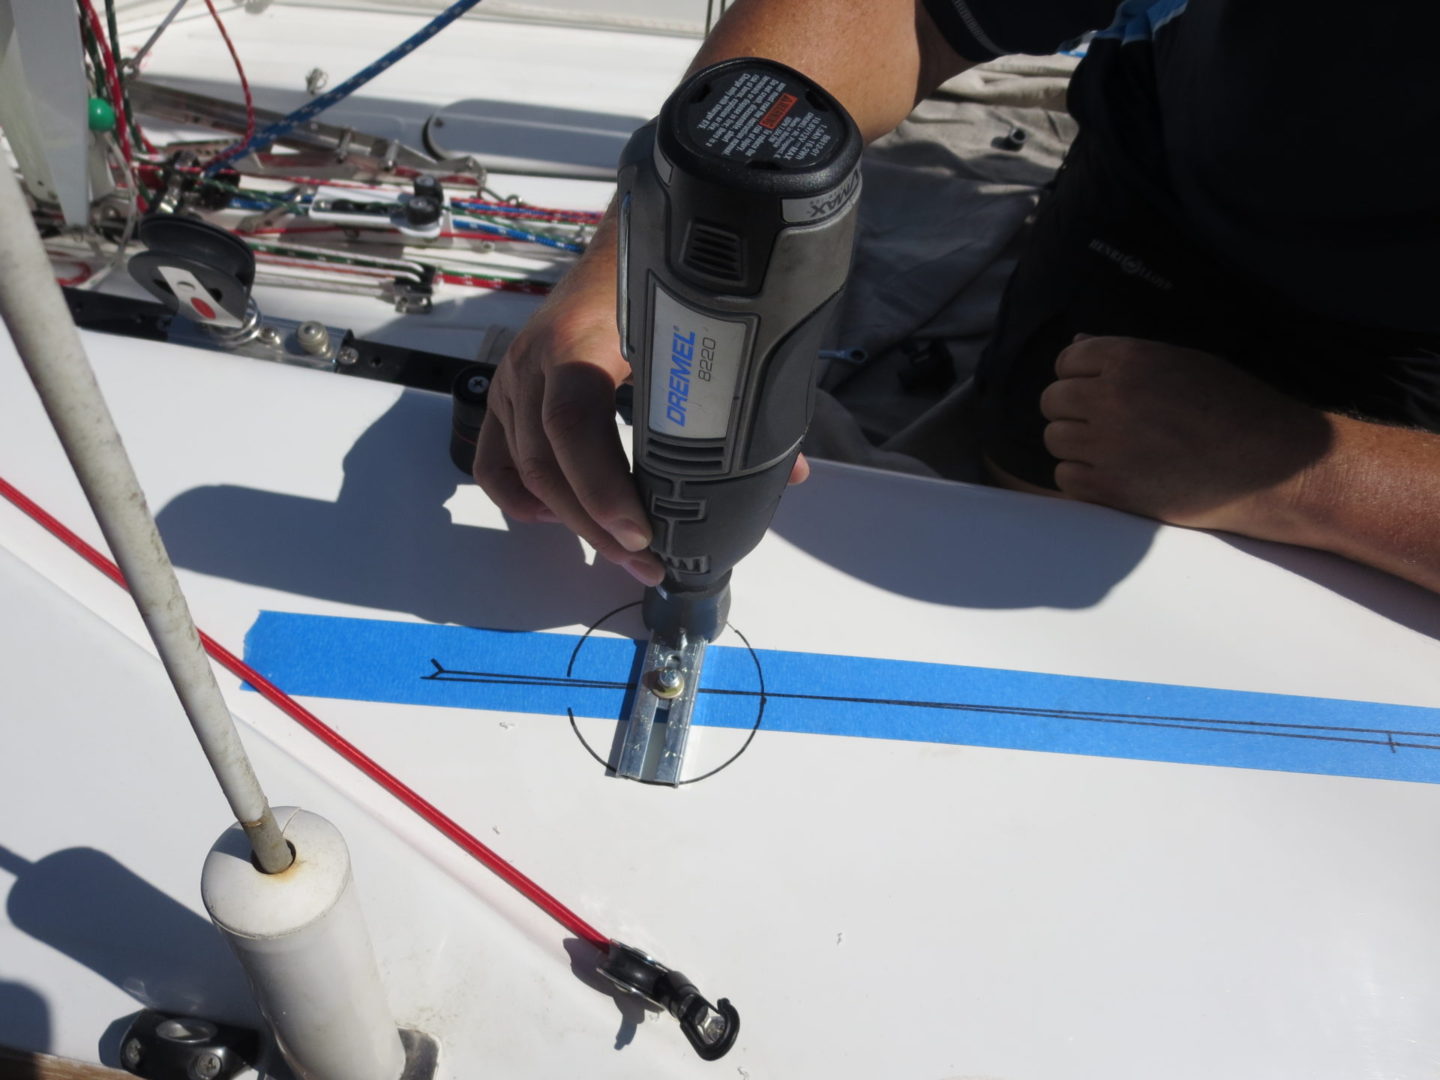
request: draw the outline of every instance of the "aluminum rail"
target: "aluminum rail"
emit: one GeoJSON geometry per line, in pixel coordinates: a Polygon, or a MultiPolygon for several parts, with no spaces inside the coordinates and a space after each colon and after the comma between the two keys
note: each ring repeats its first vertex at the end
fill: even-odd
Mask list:
{"type": "Polygon", "coordinates": [[[14,172],[6,165],[0,173],[0,313],[65,450],[210,765],[235,816],[248,836],[260,869],[274,874],[289,867],[294,858],[278,827],[225,704],[178,581],[112,417],[103,398],[14,172]]]}
{"type": "MultiPolygon", "coordinates": [[[[549,178],[615,182],[615,167],[476,153],[451,154],[436,144],[432,135],[438,113],[425,120],[421,134],[428,154],[395,140],[369,134],[347,126],[312,120],[276,138],[275,144],[302,152],[265,162],[257,151],[235,156],[231,164],[245,163],[245,175],[283,180],[288,176],[348,177],[372,173],[386,174],[399,167],[431,173],[469,175],[483,181],[489,173],[549,178]]],[[[244,106],[226,100],[179,89],[138,78],[128,84],[129,98],[134,112],[173,123],[210,128],[238,135],[247,130],[244,106]]],[[[257,125],[273,125],[284,119],[285,114],[256,107],[254,113],[257,125]]],[[[186,140],[184,147],[204,152],[207,146],[204,141],[186,140]]]]}

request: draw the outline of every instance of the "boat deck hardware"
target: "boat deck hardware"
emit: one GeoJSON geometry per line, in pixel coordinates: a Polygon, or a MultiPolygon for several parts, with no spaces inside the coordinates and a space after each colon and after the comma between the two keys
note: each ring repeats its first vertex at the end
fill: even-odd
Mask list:
{"type": "Polygon", "coordinates": [[[256,1063],[260,1043],[258,1032],[251,1029],[221,1024],[192,1016],[171,1016],[153,1011],[144,1011],[135,1017],[121,1041],[121,1062],[126,1070],[147,1080],[226,1080],[256,1063]]]}
{"type": "Polygon", "coordinates": [[[679,784],[707,642],[703,637],[689,637],[681,631],[676,640],[657,630],[650,638],[640,676],[633,690],[633,698],[616,772],[619,777],[646,780],[655,726],[663,712],[665,737],[653,770],[655,782],[673,785],[679,784]]]}
{"type": "Polygon", "coordinates": [[[708,1061],[723,1057],[735,1044],[741,1022],[737,1011],[725,997],[712,1006],[684,974],[669,969],[641,950],[612,940],[605,960],[598,970],[624,993],[641,998],[657,1008],[667,1011],[678,1020],[687,1039],[700,1057],[708,1061]]]}

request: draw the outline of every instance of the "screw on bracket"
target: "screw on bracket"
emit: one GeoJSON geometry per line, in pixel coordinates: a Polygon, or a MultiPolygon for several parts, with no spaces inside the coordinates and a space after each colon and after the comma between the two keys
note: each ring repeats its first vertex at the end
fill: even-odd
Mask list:
{"type": "Polygon", "coordinates": [[[673,668],[665,668],[655,674],[653,692],[657,697],[669,699],[677,697],[683,692],[685,681],[683,673],[673,668]]]}
{"type": "Polygon", "coordinates": [[[137,1016],[124,1036],[121,1046],[121,1062],[125,1069],[148,1080],[228,1080],[250,1067],[258,1052],[259,1038],[256,1032],[191,1016],[170,1016],[147,1010],[137,1016]]]}

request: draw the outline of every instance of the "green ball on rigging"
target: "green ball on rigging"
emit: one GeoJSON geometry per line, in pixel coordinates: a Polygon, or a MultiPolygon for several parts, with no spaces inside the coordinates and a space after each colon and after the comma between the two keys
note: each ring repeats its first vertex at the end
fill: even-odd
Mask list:
{"type": "Polygon", "coordinates": [[[88,126],[91,131],[98,132],[108,132],[114,130],[116,123],[116,116],[113,107],[103,99],[98,97],[90,97],[88,105],[88,126]]]}

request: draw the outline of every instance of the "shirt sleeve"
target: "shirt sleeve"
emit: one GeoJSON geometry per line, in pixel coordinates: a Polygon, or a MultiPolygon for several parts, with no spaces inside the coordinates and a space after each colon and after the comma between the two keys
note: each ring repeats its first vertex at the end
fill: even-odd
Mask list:
{"type": "Polygon", "coordinates": [[[958,55],[975,62],[982,62],[1004,55],[1018,53],[1046,55],[1056,52],[1066,43],[1089,31],[1105,27],[1114,20],[1117,0],[924,0],[925,7],[948,43],[958,55]]]}

